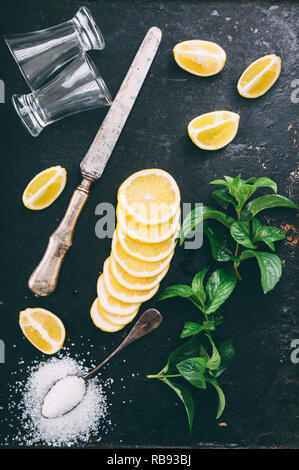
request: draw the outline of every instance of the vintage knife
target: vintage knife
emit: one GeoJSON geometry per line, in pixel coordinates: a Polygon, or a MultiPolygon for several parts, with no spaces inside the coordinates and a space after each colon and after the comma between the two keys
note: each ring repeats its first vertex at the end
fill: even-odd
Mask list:
{"type": "Polygon", "coordinates": [[[47,249],[41,261],[29,279],[28,286],[37,296],[47,296],[55,290],[62,262],[68,250],[72,244],[73,233],[77,220],[88,197],[92,183],[100,178],[118,139],[152,63],[160,43],[162,34],[159,28],[153,26],[147,33],[109,110],[92,144],[80,165],[83,180],[74,192],[64,217],[55,232],[51,235],[47,249]]]}

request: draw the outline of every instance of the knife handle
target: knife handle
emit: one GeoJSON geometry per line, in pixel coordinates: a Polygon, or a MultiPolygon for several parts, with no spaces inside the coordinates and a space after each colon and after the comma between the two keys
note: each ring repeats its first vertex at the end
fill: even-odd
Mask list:
{"type": "Polygon", "coordinates": [[[72,243],[73,234],[77,220],[84,206],[89,194],[92,180],[84,177],[81,183],[74,192],[64,217],[58,227],[50,237],[47,249],[42,259],[30,277],[28,287],[38,296],[48,296],[54,291],[56,287],[61,266],[64,258],[72,243]]]}

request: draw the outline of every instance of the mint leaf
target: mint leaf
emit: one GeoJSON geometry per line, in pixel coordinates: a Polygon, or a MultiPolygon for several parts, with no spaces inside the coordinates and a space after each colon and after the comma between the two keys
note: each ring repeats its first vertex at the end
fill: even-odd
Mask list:
{"type": "Polygon", "coordinates": [[[206,286],[206,290],[208,301],[206,312],[208,314],[215,312],[227,299],[230,296],[236,285],[237,280],[235,274],[232,270],[226,270],[218,269],[211,275],[207,282],[206,286]]]}
{"type": "Polygon", "coordinates": [[[211,247],[213,257],[216,261],[223,262],[232,260],[234,255],[235,245],[231,237],[228,229],[224,226],[213,220],[204,222],[203,230],[204,234],[208,237],[211,247]]]}
{"type": "Polygon", "coordinates": [[[247,248],[255,249],[256,247],[251,240],[251,235],[250,226],[249,222],[236,222],[230,227],[230,231],[231,235],[236,242],[246,247],[247,248]]]}
{"type": "Polygon", "coordinates": [[[200,351],[201,351],[200,339],[197,334],[190,339],[171,352],[169,356],[168,361],[166,365],[162,371],[165,375],[169,374],[173,374],[177,372],[176,365],[179,362],[192,357],[196,357],[201,355],[200,351]]]}
{"type": "Polygon", "coordinates": [[[220,418],[224,410],[226,401],[225,400],[225,396],[223,391],[219,385],[217,380],[214,378],[207,378],[206,381],[212,385],[216,390],[218,394],[218,408],[217,412],[216,419],[220,418]]]}
{"type": "Polygon", "coordinates": [[[187,285],[182,285],[178,284],[178,285],[169,286],[169,287],[165,289],[163,293],[158,297],[158,300],[161,300],[178,296],[187,298],[193,295],[194,294],[192,289],[187,285]]]}
{"type": "Polygon", "coordinates": [[[241,213],[241,220],[246,221],[250,220],[254,216],[261,211],[265,209],[277,207],[286,207],[299,210],[299,208],[293,201],[285,197],[280,195],[275,194],[273,195],[269,195],[261,196],[249,202],[245,207],[241,213]]]}
{"type": "Polygon", "coordinates": [[[236,203],[233,197],[229,194],[227,189],[225,188],[221,188],[223,189],[218,189],[212,192],[212,196],[215,201],[224,209],[226,210],[228,208],[229,204],[231,204],[236,207],[236,203]]]}
{"type": "Polygon", "coordinates": [[[177,368],[183,377],[194,386],[201,389],[206,389],[205,376],[204,377],[206,366],[206,359],[199,357],[195,357],[183,361],[177,364],[177,368]]]}
{"type": "Polygon", "coordinates": [[[206,301],[206,296],[204,288],[203,282],[205,275],[208,270],[207,268],[200,272],[195,275],[192,281],[192,289],[194,293],[194,294],[198,299],[200,302],[202,306],[204,306],[206,301]]]}
{"type": "Polygon", "coordinates": [[[204,285],[203,284],[204,278],[208,270],[208,268],[206,268],[204,269],[195,275],[192,281],[192,288],[195,292],[200,289],[204,289],[204,285]]]}
{"type": "Polygon", "coordinates": [[[265,177],[261,177],[257,179],[253,182],[253,185],[256,187],[270,187],[276,194],[277,192],[277,185],[272,179],[265,177]]]}
{"type": "Polygon", "coordinates": [[[183,403],[185,407],[188,419],[190,433],[191,432],[194,418],[194,414],[195,406],[194,401],[192,395],[190,391],[186,386],[187,385],[176,382],[168,378],[163,378],[162,381],[166,384],[173,390],[175,391],[175,392],[183,403]]]}
{"type": "Polygon", "coordinates": [[[215,370],[219,368],[221,360],[220,354],[219,353],[212,338],[209,334],[206,334],[206,336],[209,340],[210,343],[212,347],[212,355],[209,359],[206,364],[206,367],[211,370],[215,370]]]}
{"type": "Polygon", "coordinates": [[[235,353],[234,347],[232,342],[230,339],[221,343],[218,349],[221,359],[220,365],[218,369],[213,371],[213,373],[214,377],[218,377],[225,371],[232,361],[234,359],[235,353]]]}
{"type": "Polygon", "coordinates": [[[237,210],[241,210],[244,204],[251,195],[255,192],[257,188],[253,185],[248,184],[243,180],[241,179],[241,175],[236,176],[238,177],[233,178],[226,176],[224,177],[226,181],[226,185],[228,189],[229,193],[237,202],[237,210]]]}
{"type": "Polygon", "coordinates": [[[272,251],[275,251],[275,248],[273,242],[284,239],[286,234],[284,230],[275,227],[267,226],[263,226],[256,218],[252,218],[252,222],[253,242],[263,242],[269,246],[272,251]]]}
{"type": "Polygon", "coordinates": [[[194,335],[198,333],[199,333],[205,329],[205,325],[199,323],[187,321],[187,322],[184,323],[184,327],[180,337],[183,338],[194,335]]]}
{"type": "Polygon", "coordinates": [[[190,232],[194,231],[195,227],[202,222],[207,219],[212,219],[216,220],[220,222],[224,225],[228,227],[234,222],[234,219],[220,211],[219,211],[207,206],[200,206],[189,212],[189,213],[185,218],[182,225],[181,229],[180,238],[180,244],[182,245],[185,239],[190,232]]]}
{"type": "Polygon", "coordinates": [[[241,254],[239,259],[242,261],[249,258],[256,257],[259,265],[261,276],[261,284],[265,295],[268,292],[273,289],[278,282],[281,276],[282,272],[282,264],[280,258],[276,255],[272,253],[260,252],[255,252],[251,250],[244,250],[241,254]]]}
{"type": "Polygon", "coordinates": [[[214,331],[218,325],[219,326],[222,322],[222,320],[219,320],[215,319],[217,320],[205,321],[202,323],[192,322],[188,321],[184,323],[184,327],[182,332],[180,336],[180,338],[185,338],[189,336],[192,336],[201,332],[202,331],[214,331]]]}

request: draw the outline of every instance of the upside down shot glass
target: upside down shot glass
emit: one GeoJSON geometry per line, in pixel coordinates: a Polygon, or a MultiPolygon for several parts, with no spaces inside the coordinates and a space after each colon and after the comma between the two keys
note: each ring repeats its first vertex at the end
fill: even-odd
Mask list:
{"type": "Polygon", "coordinates": [[[101,32],[89,10],[83,5],[72,19],[55,26],[37,31],[22,34],[10,35],[5,36],[4,38],[15,60],[27,83],[32,91],[38,88],[58,69],[79,55],[89,50],[95,49],[100,50],[106,46],[101,32]]]}
{"type": "Polygon", "coordinates": [[[30,133],[34,137],[38,136],[44,127],[58,120],[76,113],[99,107],[110,106],[112,102],[111,96],[103,79],[92,61],[84,54],[75,59],[61,72],[54,78],[45,85],[32,93],[12,96],[12,102],[20,118],[22,123],[30,133]]]}

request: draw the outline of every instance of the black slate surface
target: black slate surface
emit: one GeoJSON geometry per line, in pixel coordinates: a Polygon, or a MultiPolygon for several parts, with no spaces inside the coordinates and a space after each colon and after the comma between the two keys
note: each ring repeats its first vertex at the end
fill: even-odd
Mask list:
{"type": "MultiPolygon", "coordinates": [[[[67,344],[73,352],[87,352],[89,341],[94,344],[93,357],[97,361],[118,344],[126,331],[110,335],[96,329],[89,318],[89,308],[96,295],[96,281],[110,248],[110,240],[96,239],[94,228],[98,218],[95,214],[95,206],[103,200],[115,204],[117,188],[126,177],[139,169],[157,167],[168,170],[178,182],[184,202],[202,202],[211,204],[209,181],[224,175],[267,176],[277,181],[280,194],[298,199],[298,146],[297,142],[298,104],[291,102],[291,82],[298,77],[296,33],[298,29],[298,7],[296,3],[246,2],[223,2],[118,0],[114,1],[86,1],[102,29],[107,49],[91,54],[114,96],[147,29],[154,24],[163,30],[163,39],[156,59],[114,152],[100,181],[94,188],[76,229],[73,246],[65,261],[57,290],[50,298],[36,299],[27,287],[27,280],[44,252],[48,238],[63,215],[73,191],[80,180],[79,163],[87,150],[105,114],[105,110],[96,110],[69,118],[48,127],[36,140],[24,130],[11,106],[10,98],[13,93],[28,93],[26,85],[3,41],[0,46],[0,77],[6,84],[6,104],[0,104],[1,198],[1,276],[0,337],[6,344],[6,364],[0,364],[0,446],[17,446],[10,436],[20,429],[17,417],[6,410],[10,397],[6,387],[17,379],[11,372],[20,370],[18,378],[25,379],[24,369],[32,360],[45,358],[23,336],[18,325],[18,312],[27,307],[42,306],[60,315],[67,329],[67,344]],[[239,133],[232,144],[218,152],[204,152],[195,147],[187,136],[186,125],[195,116],[216,109],[228,109],[241,114],[239,133]],[[181,70],[172,59],[172,48],[177,42],[194,38],[216,41],[227,51],[227,63],[220,75],[202,80],[181,70]],[[280,79],[270,92],[258,100],[246,100],[237,95],[236,84],[239,75],[250,62],[267,53],[278,53],[282,58],[283,67],[280,79]],[[61,197],[49,208],[40,212],[25,210],[21,198],[25,185],[39,171],[59,163],[69,172],[67,186],[61,197]]],[[[224,308],[224,323],[218,337],[232,337],[237,352],[236,360],[222,381],[227,398],[227,407],[221,419],[228,426],[220,427],[215,420],[216,396],[201,394],[192,435],[188,432],[185,411],[172,392],[159,382],[144,379],[146,374],[158,372],[164,364],[171,349],[177,345],[184,320],[198,318],[195,309],[183,300],[167,301],[157,304],[154,299],[143,306],[158,306],[166,319],[161,328],[126,351],[103,372],[103,377],[113,377],[114,381],[109,397],[112,428],[106,435],[99,432],[100,442],[90,442],[87,447],[183,446],[196,447],[298,447],[298,367],[290,361],[290,341],[299,336],[297,314],[298,273],[296,263],[296,247],[282,242],[277,249],[285,264],[282,280],[275,290],[266,295],[261,292],[254,262],[242,271],[244,279],[224,308]]],[[[82,2],[71,0],[59,1],[12,0],[0,2],[0,34],[28,31],[50,26],[72,17],[82,2]]],[[[162,288],[173,283],[189,283],[195,273],[207,265],[213,267],[207,240],[199,251],[178,249],[162,288]]],[[[296,225],[296,213],[285,210],[267,211],[267,220],[278,227],[281,222],[296,225]]]]}

